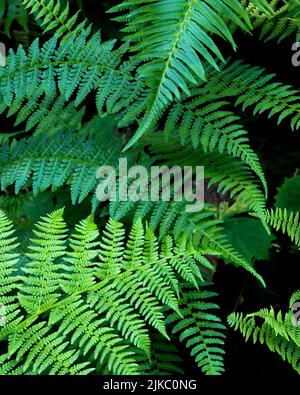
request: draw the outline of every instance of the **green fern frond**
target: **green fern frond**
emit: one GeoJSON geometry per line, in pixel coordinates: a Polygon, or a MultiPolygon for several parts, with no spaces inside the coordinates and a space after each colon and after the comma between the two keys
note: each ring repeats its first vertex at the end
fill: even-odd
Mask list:
{"type": "Polygon", "coordinates": [[[288,361],[296,371],[300,374],[300,340],[299,327],[293,325],[292,313],[288,312],[284,316],[281,312],[275,313],[273,308],[269,309],[263,309],[256,313],[245,315],[241,313],[232,313],[228,318],[228,325],[241,332],[246,341],[251,337],[253,338],[253,342],[255,343],[259,341],[262,344],[266,344],[271,351],[279,354],[284,361],[288,361]]]}
{"type": "Polygon", "coordinates": [[[65,260],[65,270],[66,272],[64,280],[61,286],[66,293],[76,292],[82,289],[86,289],[93,286],[95,282],[94,279],[94,269],[95,269],[93,261],[99,254],[99,242],[94,240],[98,239],[99,233],[97,227],[94,222],[92,216],[80,222],[80,224],[75,227],[76,233],[74,233],[70,239],[70,247],[73,251],[68,251],[65,260]]]}
{"type": "Polygon", "coordinates": [[[80,105],[89,93],[95,89],[98,93],[98,109],[106,105],[111,109],[115,107],[117,111],[132,102],[139,93],[139,89],[136,89],[136,84],[131,84],[135,79],[132,75],[137,62],[126,62],[122,65],[122,57],[127,48],[126,44],[113,52],[115,40],[100,43],[99,33],[90,34],[91,28],[81,30],[79,35],[69,34],[62,43],[56,34],[40,48],[38,39],[33,42],[26,55],[24,49],[20,46],[15,54],[11,49],[8,56],[6,66],[0,69],[0,93],[3,111],[5,105],[9,108],[15,99],[19,103],[23,100],[35,95],[43,93],[51,98],[57,93],[61,94],[67,102],[74,93],[76,106],[80,105]],[[128,94],[128,89],[132,89],[132,95],[128,94]],[[111,91],[107,90],[111,84],[111,91]],[[126,92],[126,98],[124,98],[124,92],[126,92]]]}
{"type": "MultiPolygon", "coordinates": [[[[0,313],[1,317],[0,322],[0,330],[5,324],[5,327],[12,327],[18,324],[22,318],[16,293],[21,279],[18,273],[17,266],[20,257],[16,250],[18,246],[17,239],[14,235],[14,231],[12,222],[7,217],[4,212],[0,209],[0,279],[1,283],[0,292],[0,313]]],[[[8,364],[7,369],[13,365],[8,364]]]]}
{"type": "Polygon", "coordinates": [[[300,6],[298,0],[288,0],[290,1],[275,0],[269,1],[261,0],[250,1],[247,9],[249,15],[253,22],[253,29],[260,29],[260,38],[266,41],[276,39],[278,43],[294,34],[297,41],[299,41],[300,33],[299,29],[300,19],[300,6]]]}
{"type": "Polygon", "coordinates": [[[8,269],[0,276],[0,288],[5,297],[1,299],[7,309],[9,319],[0,330],[0,340],[8,343],[8,352],[0,356],[3,361],[3,372],[21,372],[25,374],[88,374],[101,367],[105,367],[114,374],[136,374],[140,371],[137,362],[139,354],[133,350],[135,346],[146,355],[151,356],[151,340],[148,329],[148,323],[168,339],[165,324],[164,308],[172,309],[180,320],[181,314],[178,305],[178,278],[187,278],[186,273],[180,267],[181,258],[190,259],[190,280],[201,277],[201,268],[210,267],[203,255],[211,251],[197,250],[191,244],[187,245],[182,241],[173,245],[169,237],[163,244],[160,251],[158,240],[149,228],[144,229],[140,220],[133,228],[126,243],[123,225],[111,219],[103,232],[102,241],[98,242],[98,230],[91,216],[81,221],[68,241],[66,239],[67,232],[62,216],[63,210],[58,210],[44,218],[36,225],[25,265],[22,269],[22,275],[17,277],[11,268],[17,263],[17,255],[4,253],[13,249],[16,243],[12,235],[12,225],[3,214],[0,219],[2,243],[5,250],[2,256],[8,269]],[[103,264],[109,268],[103,277],[103,264]]]}
{"type": "Polygon", "coordinates": [[[178,336],[180,341],[185,343],[187,348],[191,350],[191,354],[194,358],[197,365],[201,368],[202,372],[208,375],[218,375],[224,372],[223,356],[224,352],[223,348],[225,335],[223,332],[225,328],[220,319],[211,311],[220,308],[216,304],[209,301],[210,298],[217,295],[213,292],[205,290],[206,284],[199,284],[200,290],[195,290],[185,284],[181,288],[180,309],[183,319],[179,320],[179,316],[172,312],[166,320],[167,325],[172,325],[172,333],[178,336]]]}
{"type": "Polygon", "coordinates": [[[240,159],[247,164],[260,179],[266,191],[267,188],[265,177],[257,156],[249,144],[248,134],[240,123],[240,118],[233,112],[226,109],[229,103],[225,101],[217,101],[213,103],[204,99],[200,103],[200,96],[184,102],[174,104],[170,109],[165,124],[164,132],[166,141],[169,141],[171,136],[179,136],[182,146],[191,146],[195,149],[201,147],[205,153],[217,150],[221,154],[225,153],[240,159]]]}
{"type": "Polygon", "coordinates": [[[69,2],[63,9],[59,0],[23,0],[22,5],[31,13],[35,14],[35,18],[41,25],[41,26],[45,32],[55,29],[55,34],[59,36],[65,35],[67,33],[77,34],[86,27],[87,23],[86,21],[77,24],[78,12],[74,15],[70,17],[69,8],[69,2]]]}
{"type": "Polygon", "coordinates": [[[73,204],[78,201],[81,202],[87,197],[90,192],[94,193],[97,186],[96,174],[99,167],[104,164],[116,167],[118,158],[121,149],[121,145],[116,136],[114,144],[111,144],[110,148],[102,147],[94,140],[86,140],[85,136],[75,136],[69,133],[59,133],[52,137],[42,136],[34,136],[26,140],[22,138],[19,142],[13,141],[10,146],[7,142],[2,146],[2,150],[0,158],[1,168],[1,186],[2,190],[15,183],[16,194],[20,191],[31,178],[33,191],[35,195],[39,192],[45,190],[50,187],[55,190],[64,184],[69,183],[71,187],[71,193],[73,204]]]}
{"type": "Polygon", "coordinates": [[[25,9],[21,6],[22,0],[2,0],[0,4],[0,22],[4,22],[4,33],[10,37],[12,32],[12,25],[15,20],[24,30],[24,31],[28,32],[28,15],[25,9]]]}
{"type": "Polygon", "coordinates": [[[60,270],[62,269],[62,265],[56,262],[58,258],[65,254],[66,231],[67,229],[62,217],[63,211],[59,210],[44,218],[36,225],[36,229],[33,231],[36,238],[30,240],[34,244],[28,248],[32,251],[26,255],[32,261],[23,268],[22,283],[19,296],[20,304],[25,308],[27,312],[32,314],[47,308],[56,302],[60,296],[59,292],[61,277],[60,270]]]}
{"type": "Polygon", "coordinates": [[[299,247],[300,245],[300,229],[299,212],[295,213],[289,213],[286,209],[276,208],[277,209],[266,210],[266,222],[277,231],[280,230],[288,235],[295,244],[299,247]]]}
{"type": "Polygon", "coordinates": [[[216,44],[211,36],[214,34],[228,41],[235,47],[234,39],[224,20],[230,20],[248,32],[251,26],[247,13],[237,0],[221,1],[188,0],[181,2],[170,0],[159,1],[145,0],[137,2],[133,0],[124,2],[112,8],[110,12],[126,12],[125,16],[114,18],[119,21],[127,21],[127,26],[124,30],[127,34],[126,39],[133,42],[132,50],[136,52],[138,58],[147,61],[144,65],[140,67],[139,72],[141,76],[151,87],[152,97],[149,103],[147,112],[138,130],[127,147],[132,146],[149,128],[161,110],[175,98],[179,99],[182,92],[189,93],[189,85],[195,85],[198,79],[206,80],[206,62],[218,70],[216,59],[224,60],[216,44]]]}
{"type": "MultiPolygon", "coordinates": [[[[77,108],[74,102],[66,103],[66,102],[63,96],[56,97],[55,93],[51,95],[44,96],[44,92],[43,89],[39,89],[28,98],[15,99],[10,105],[6,114],[7,117],[11,117],[15,116],[15,121],[14,126],[18,126],[26,122],[24,130],[26,132],[32,131],[36,134],[43,134],[45,133],[51,136],[57,133],[75,131],[80,130],[82,126],[82,120],[85,113],[85,107],[77,108]]],[[[0,113],[5,113],[7,109],[7,105],[3,102],[0,106],[0,113]]]]}
{"type": "MultiPolygon", "coordinates": [[[[149,142],[152,153],[161,160],[163,164],[170,166],[178,165],[183,167],[186,166],[203,166],[205,170],[205,178],[209,180],[208,189],[213,185],[218,185],[217,193],[229,193],[231,198],[237,199],[247,206],[249,210],[255,211],[263,221],[264,219],[265,197],[261,191],[256,179],[247,169],[241,161],[230,158],[216,150],[211,152],[202,152],[202,150],[189,147],[182,148],[178,140],[170,138],[165,139],[157,133],[145,138],[145,145],[149,142]]],[[[261,176],[262,183],[267,189],[262,170],[259,170],[260,165],[258,165],[258,172],[261,176]]],[[[250,165],[250,170],[255,170],[250,165]]]]}

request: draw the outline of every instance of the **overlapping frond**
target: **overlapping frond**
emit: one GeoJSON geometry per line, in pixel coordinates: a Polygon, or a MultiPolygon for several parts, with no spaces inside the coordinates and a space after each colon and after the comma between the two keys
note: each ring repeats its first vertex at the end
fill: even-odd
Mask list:
{"type": "Polygon", "coordinates": [[[63,9],[59,0],[23,0],[22,3],[25,9],[36,15],[35,16],[36,20],[41,24],[41,26],[45,32],[55,29],[55,34],[59,36],[65,35],[67,33],[77,34],[86,27],[87,23],[86,20],[80,23],[76,23],[78,18],[78,11],[74,16],[70,16],[69,5],[68,1],[66,5],[63,9]]]}
{"type": "Polygon", "coordinates": [[[94,140],[88,140],[82,135],[77,137],[70,133],[58,133],[53,136],[47,137],[46,133],[42,136],[33,136],[26,140],[15,141],[10,144],[7,142],[2,146],[1,159],[1,187],[3,191],[7,186],[15,184],[15,190],[17,194],[28,182],[32,185],[34,195],[50,187],[54,190],[66,183],[70,184],[72,200],[73,202],[82,201],[87,197],[90,192],[94,193],[97,185],[96,172],[102,164],[116,166],[121,147],[120,142],[115,135],[115,142],[109,148],[101,146],[94,140]]]}
{"type": "Polygon", "coordinates": [[[152,352],[148,323],[167,339],[164,310],[168,308],[175,311],[180,320],[181,314],[178,304],[178,278],[192,281],[196,285],[201,276],[201,268],[213,268],[203,255],[205,251],[180,243],[173,244],[169,237],[161,246],[153,232],[139,221],[134,225],[126,243],[123,225],[113,220],[109,221],[102,235],[102,241],[98,241],[99,232],[91,216],[77,224],[73,234],[67,242],[67,231],[62,215],[64,210],[57,210],[37,223],[21,276],[17,276],[13,267],[17,261],[15,254],[6,252],[14,249],[16,244],[12,234],[12,225],[2,212],[0,222],[2,253],[1,258],[6,265],[0,279],[1,296],[0,301],[7,305],[9,319],[0,329],[0,340],[8,342],[7,352],[0,357],[3,362],[1,369],[8,374],[19,371],[25,374],[88,374],[104,366],[113,374],[133,374],[142,373],[137,362],[142,351],[151,358],[152,352]],[[184,257],[190,263],[189,271],[180,265],[184,257]]]}
{"type": "Polygon", "coordinates": [[[5,107],[9,107],[16,101],[16,105],[20,107],[24,101],[28,100],[26,107],[30,113],[37,100],[42,100],[43,93],[48,101],[52,99],[59,93],[68,102],[74,95],[76,107],[80,105],[91,91],[95,90],[97,97],[97,105],[99,112],[105,113],[107,107],[108,111],[117,112],[125,108],[139,96],[141,88],[139,83],[133,76],[136,65],[136,62],[127,61],[122,64],[122,56],[128,47],[124,45],[114,51],[115,40],[111,40],[101,43],[99,33],[91,34],[91,28],[89,27],[76,34],[69,34],[62,43],[56,34],[48,41],[40,46],[38,38],[33,42],[26,54],[20,45],[16,53],[11,50],[8,57],[6,66],[0,68],[0,84],[1,110],[4,111],[5,107]]]}
{"type": "Polygon", "coordinates": [[[111,9],[111,12],[123,12],[126,16],[116,17],[117,21],[128,22],[124,30],[127,34],[125,38],[133,43],[132,50],[138,53],[137,57],[146,62],[138,71],[152,89],[152,97],[148,104],[148,110],[138,130],[128,146],[132,145],[151,125],[156,119],[161,110],[175,98],[179,99],[182,92],[189,93],[189,85],[195,85],[198,79],[206,80],[206,64],[208,63],[218,70],[217,59],[224,60],[212,36],[217,35],[228,41],[235,47],[232,35],[225,21],[230,20],[243,29],[249,32],[250,24],[248,14],[238,1],[234,0],[219,1],[189,0],[180,2],[171,0],[144,0],[138,1],[125,1],[111,9]]]}
{"type": "Polygon", "coordinates": [[[285,314],[280,311],[276,314],[273,308],[268,309],[263,309],[256,313],[245,315],[242,313],[232,313],[228,318],[228,325],[241,332],[246,341],[251,337],[252,337],[254,343],[259,342],[266,345],[272,352],[275,352],[280,355],[283,360],[289,362],[296,371],[300,374],[300,337],[299,324],[293,317],[293,312],[291,311],[285,314]]]}

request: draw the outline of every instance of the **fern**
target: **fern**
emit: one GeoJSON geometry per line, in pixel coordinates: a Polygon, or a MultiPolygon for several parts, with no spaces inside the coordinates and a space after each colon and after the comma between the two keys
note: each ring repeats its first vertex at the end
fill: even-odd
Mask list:
{"type": "Polygon", "coordinates": [[[63,211],[59,209],[38,222],[34,231],[35,237],[29,246],[28,261],[22,270],[22,276],[16,275],[14,268],[20,256],[11,252],[16,248],[15,238],[12,238],[12,225],[5,215],[1,213],[2,260],[4,264],[1,277],[1,303],[7,303],[8,319],[0,330],[0,339],[8,343],[8,353],[0,357],[5,361],[4,370],[19,369],[24,373],[73,374],[86,374],[103,365],[116,374],[133,374],[139,372],[133,349],[128,346],[129,342],[150,355],[150,339],[145,323],[148,322],[168,339],[161,306],[166,306],[176,310],[181,317],[174,287],[178,275],[185,277],[184,272],[176,271],[184,253],[196,261],[190,268],[190,277],[199,278],[202,262],[197,251],[192,246],[187,250],[181,248],[163,249],[159,252],[156,238],[148,227],[145,232],[141,222],[137,222],[132,229],[127,244],[124,243],[124,231],[121,224],[111,220],[103,233],[101,242],[96,241],[98,237],[98,231],[91,217],[80,222],[68,243],[66,238],[66,227],[62,217],[63,211]],[[69,244],[71,250],[66,249],[69,244]]]}
{"type": "MultiPolygon", "coordinates": [[[[283,360],[288,362],[292,365],[293,369],[300,373],[300,367],[299,363],[300,357],[300,339],[299,328],[294,325],[293,314],[291,311],[285,314],[280,311],[276,314],[273,308],[268,309],[263,309],[256,313],[244,315],[241,313],[232,313],[228,318],[228,324],[236,330],[239,330],[242,334],[246,341],[251,337],[252,337],[254,343],[259,342],[266,345],[272,352],[278,353],[283,360]]],[[[296,298],[298,299],[295,294],[291,301],[296,298]]]]}
{"type": "Polygon", "coordinates": [[[249,4],[248,9],[249,16],[253,19],[253,28],[259,28],[261,32],[260,37],[265,41],[269,41],[275,38],[279,43],[293,34],[295,34],[297,42],[299,39],[300,6],[297,0],[284,1],[280,0],[266,1],[259,0],[257,1],[253,1],[249,4]]]}
{"type": "Polygon", "coordinates": [[[266,220],[271,226],[277,230],[281,230],[282,232],[287,234],[295,244],[299,247],[300,245],[300,236],[299,217],[299,213],[290,213],[285,209],[277,208],[275,209],[271,209],[266,212],[266,220]]]}
{"type": "MultiPolygon", "coordinates": [[[[35,134],[44,134],[53,135],[57,133],[75,131],[81,129],[85,112],[85,107],[77,108],[76,107],[74,102],[66,103],[65,99],[61,96],[57,98],[55,95],[50,95],[44,96],[43,90],[39,88],[31,97],[24,99],[16,99],[12,102],[6,115],[8,117],[16,116],[14,126],[18,126],[26,122],[25,131],[26,132],[34,131],[35,134]]],[[[6,105],[3,103],[0,111],[4,113],[7,108],[6,105]]]]}
{"type": "Polygon", "coordinates": [[[97,33],[90,37],[90,28],[82,30],[79,35],[69,35],[61,47],[58,43],[58,37],[54,36],[40,48],[38,39],[33,42],[27,54],[20,46],[16,54],[11,50],[5,67],[0,69],[0,93],[3,102],[2,111],[16,99],[19,106],[21,101],[26,100],[38,91],[40,98],[42,93],[53,98],[54,93],[60,93],[67,102],[76,91],[75,106],[80,105],[93,88],[98,91],[97,104],[99,111],[103,111],[103,106],[107,105],[111,111],[118,111],[135,99],[135,95],[137,90],[136,85],[132,87],[132,97],[120,103],[125,88],[130,88],[130,83],[133,78],[130,73],[136,65],[126,61],[122,66],[121,59],[125,50],[125,46],[116,51],[112,51],[115,43],[113,39],[99,45],[99,37],[97,33]],[[113,84],[111,91],[107,91],[107,84],[113,84]],[[119,65],[121,69],[117,71],[119,65]],[[97,47],[97,53],[94,52],[97,47]]]}
{"type": "Polygon", "coordinates": [[[205,68],[203,64],[203,58],[217,69],[218,68],[215,58],[224,60],[217,46],[209,35],[215,34],[230,42],[235,47],[232,35],[223,20],[228,18],[242,28],[249,31],[250,23],[246,12],[238,1],[232,0],[224,2],[188,1],[181,2],[171,1],[154,1],[144,0],[139,2],[133,1],[126,1],[112,8],[110,12],[127,11],[126,17],[115,18],[120,21],[126,21],[128,25],[124,30],[129,34],[125,37],[134,43],[132,50],[139,52],[138,57],[146,61],[140,71],[141,76],[151,85],[152,96],[145,118],[131,142],[129,147],[147,130],[159,112],[175,98],[179,99],[181,92],[189,93],[189,84],[195,84],[198,78],[205,79],[205,68]]]}
{"type": "Polygon", "coordinates": [[[10,147],[8,143],[5,143],[2,148],[1,161],[1,184],[2,190],[15,183],[15,190],[17,194],[27,183],[30,176],[32,175],[32,186],[34,194],[47,189],[51,186],[53,191],[67,182],[70,183],[72,200],[73,202],[82,201],[87,197],[90,192],[94,193],[97,185],[96,173],[99,167],[103,164],[116,166],[118,155],[121,148],[120,143],[116,140],[110,151],[106,149],[100,149],[96,141],[87,141],[84,135],[76,138],[72,134],[59,133],[49,139],[45,134],[42,138],[38,136],[12,143],[10,147]]]}
{"type": "Polygon", "coordinates": [[[20,26],[26,31],[28,31],[28,16],[26,11],[21,5],[21,0],[2,0],[0,6],[0,23],[4,18],[4,33],[9,36],[11,36],[12,25],[14,21],[17,21],[20,26]]]}
{"type": "Polygon", "coordinates": [[[154,334],[151,339],[152,343],[151,354],[152,356],[150,361],[147,357],[146,359],[144,354],[137,355],[137,359],[142,371],[147,375],[160,375],[164,376],[167,375],[182,374],[184,373],[183,366],[183,361],[180,355],[179,351],[174,344],[169,342],[162,336],[158,334],[154,334]]]}
{"type": "Polygon", "coordinates": [[[172,332],[179,336],[180,341],[186,342],[187,347],[191,349],[191,354],[200,368],[205,374],[216,375],[223,373],[224,369],[223,362],[223,356],[224,352],[223,347],[225,334],[222,332],[225,328],[218,317],[209,310],[219,309],[217,305],[207,300],[217,294],[202,289],[198,291],[191,288],[185,284],[181,291],[181,302],[180,307],[183,319],[174,313],[170,314],[166,323],[172,326],[172,332]]]}
{"type": "Polygon", "coordinates": [[[54,29],[55,29],[55,35],[60,36],[64,35],[67,33],[77,34],[86,27],[86,21],[82,22],[76,26],[77,19],[78,17],[78,13],[70,17],[69,6],[68,1],[64,9],[59,1],[49,0],[51,1],[43,0],[23,0],[22,5],[23,4],[24,8],[35,14],[35,18],[41,25],[45,33],[54,29]]]}

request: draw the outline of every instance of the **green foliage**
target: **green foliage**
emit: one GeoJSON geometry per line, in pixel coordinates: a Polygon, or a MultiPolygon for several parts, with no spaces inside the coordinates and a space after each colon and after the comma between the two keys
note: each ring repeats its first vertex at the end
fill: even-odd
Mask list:
{"type": "Polygon", "coordinates": [[[133,0],[124,2],[117,6],[112,8],[111,12],[125,12],[125,16],[115,18],[119,21],[126,21],[127,25],[124,30],[127,34],[126,39],[133,42],[132,51],[138,52],[138,58],[146,61],[140,72],[142,77],[149,81],[153,92],[153,98],[151,99],[150,118],[154,116],[153,112],[157,111],[171,101],[175,97],[180,98],[181,91],[189,93],[188,85],[197,83],[197,78],[206,79],[203,59],[217,69],[216,59],[224,60],[217,46],[210,35],[215,34],[230,42],[235,47],[234,40],[224,20],[229,19],[245,30],[249,30],[250,25],[248,15],[238,1],[232,0],[224,2],[214,1],[193,1],[189,0],[180,2],[167,0],[163,1],[155,1],[143,0],[138,2],[133,0]]]}
{"type": "Polygon", "coordinates": [[[15,21],[26,31],[28,30],[28,18],[26,10],[21,6],[22,0],[0,0],[0,22],[4,22],[4,33],[10,36],[12,23],[15,21]]]}
{"type": "MultiPolygon", "coordinates": [[[[163,374],[186,373],[186,355],[182,355],[181,348],[185,346],[194,364],[204,374],[216,375],[224,372],[225,328],[218,314],[219,306],[210,300],[217,295],[211,288],[222,261],[244,269],[258,280],[257,286],[269,286],[257,271],[256,260],[267,259],[272,240],[271,228],[287,234],[296,245],[300,247],[299,206],[299,177],[297,173],[280,187],[273,208],[269,207],[268,182],[264,173],[265,166],[255,140],[261,129],[259,122],[263,116],[295,131],[300,128],[300,90],[279,80],[271,69],[249,64],[240,59],[235,35],[250,37],[255,30],[260,30],[262,40],[282,40],[294,33],[299,36],[299,0],[251,0],[121,0],[107,12],[122,33],[122,43],[106,27],[104,40],[96,24],[83,17],[77,2],[46,0],[0,1],[0,20],[8,34],[14,18],[28,34],[29,47],[11,45],[5,67],[0,67],[0,105],[1,127],[0,140],[0,301],[5,307],[5,322],[0,321],[0,374],[163,374]],[[185,207],[192,202],[174,200],[174,192],[170,201],[151,201],[149,194],[150,179],[146,186],[148,199],[122,201],[121,192],[134,184],[134,179],[117,179],[117,200],[100,203],[97,194],[97,170],[101,165],[110,166],[118,173],[118,158],[127,158],[130,165],[142,165],[150,172],[152,166],[205,166],[204,209],[189,212],[185,207]],[[45,34],[36,39],[23,18],[28,13],[45,34]]],[[[229,326],[239,329],[247,339],[252,336],[289,361],[299,374],[299,333],[290,323],[291,313],[278,313],[272,308],[253,314],[233,313],[228,319],[229,326]]],[[[291,298],[291,307],[300,297],[296,292],[291,298]]],[[[276,127],[270,120],[270,130],[276,127]]]]}
{"type": "Polygon", "coordinates": [[[47,135],[32,137],[26,140],[17,141],[13,141],[10,147],[7,142],[3,145],[0,159],[2,171],[1,174],[1,185],[2,191],[9,186],[15,184],[15,192],[17,193],[30,182],[34,195],[51,187],[54,191],[67,182],[70,186],[72,200],[74,204],[78,201],[82,202],[92,191],[95,195],[95,189],[97,185],[96,173],[101,164],[116,166],[118,155],[121,149],[120,143],[117,138],[110,140],[115,143],[108,149],[106,148],[100,149],[96,141],[87,139],[85,135],[77,137],[70,133],[59,133],[49,139],[47,135]]]}
{"type": "Polygon", "coordinates": [[[64,8],[61,3],[53,0],[23,0],[22,5],[23,3],[24,8],[30,11],[30,13],[36,13],[35,17],[45,32],[55,29],[55,35],[60,36],[70,32],[75,33],[75,34],[85,27],[85,21],[75,26],[78,17],[78,13],[70,17],[69,6],[69,1],[64,8]]]}
{"type": "Polygon", "coordinates": [[[257,0],[249,2],[248,11],[254,22],[253,23],[254,28],[258,28],[261,32],[260,36],[263,40],[267,41],[275,39],[279,42],[289,37],[290,35],[295,34],[296,40],[299,41],[300,4],[297,0],[284,1],[282,0],[257,0]]]}
{"type": "Polygon", "coordinates": [[[287,234],[295,244],[299,247],[300,245],[300,237],[299,216],[299,212],[295,213],[288,213],[287,209],[275,208],[277,209],[272,209],[266,212],[266,220],[274,229],[278,230],[282,230],[282,232],[287,234]]]}
{"type": "Polygon", "coordinates": [[[198,290],[192,289],[188,284],[184,284],[181,290],[181,300],[180,305],[183,318],[172,312],[167,319],[167,324],[172,325],[172,332],[179,335],[180,341],[185,342],[187,347],[191,349],[191,354],[200,368],[205,374],[214,375],[218,375],[224,372],[223,357],[224,351],[223,349],[225,336],[223,332],[225,328],[220,319],[212,311],[219,308],[216,304],[209,301],[211,297],[216,296],[215,293],[205,290],[198,290]]]}
{"type": "MultiPolygon", "coordinates": [[[[170,237],[163,241],[160,249],[156,238],[150,227],[145,229],[140,220],[133,227],[125,244],[125,228],[119,223],[110,219],[98,242],[99,232],[91,216],[79,223],[68,241],[66,224],[63,219],[63,210],[58,210],[41,219],[37,224],[26,255],[28,259],[20,274],[15,268],[19,260],[18,247],[11,222],[2,211],[0,220],[1,234],[1,301],[6,307],[5,322],[0,331],[0,339],[6,343],[7,352],[0,357],[12,365],[12,373],[18,368],[24,373],[75,374],[86,374],[104,364],[112,372],[118,374],[131,374],[139,372],[135,357],[134,346],[151,356],[149,334],[146,323],[148,323],[168,339],[162,306],[168,307],[177,312],[179,321],[183,314],[178,302],[180,277],[202,287],[201,265],[214,269],[205,258],[190,244],[186,250],[181,244],[173,247],[170,237]],[[187,265],[180,267],[183,256],[187,265]]],[[[217,332],[209,334],[212,338],[219,336],[217,332]]],[[[4,372],[10,367],[4,363],[4,372]]],[[[196,339],[200,346],[202,338],[196,339]]]]}
{"type": "MultiPolygon", "coordinates": [[[[294,318],[292,310],[284,314],[280,311],[276,314],[273,308],[268,309],[263,309],[256,313],[244,315],[241,313],[233,313],[228,318],[228,324],[236,330],[239,330],[247,342],[251,336],[254,343],[260,342],[262,344],[266,345],[272,352],[276,352],[284,360],[291,364],[294,370],[300,373],[300,339],[299,322],[294,318]]],[[[294,304],[296,300],[299,300],[299,293],[295,293],[292,298],[290,305],[294,304]]]]}
{"type": "Polygon", "coordinates": [[[300,211],[300,201],[299,197],[300,189],[300,177],[297,172],[292,178],[286,179],[282,185],[278,190],[276,197],[276,207],[282,208],[286,208],[290,213],[290,211],[295,212],[300,211]]]}
{"type": "Polygon", "coordinates": [[[224,229],[227,236],[228,240],[243,257],[248,261],[250,261],[254,258],[258,260],[264,260],[268,259],[269,255],[268,251],[271,247],[272,236],[266,232],[266,229],[264,228],[259,220],[252,218],[243,218],[227,218],[224,222],[224,229]]]}

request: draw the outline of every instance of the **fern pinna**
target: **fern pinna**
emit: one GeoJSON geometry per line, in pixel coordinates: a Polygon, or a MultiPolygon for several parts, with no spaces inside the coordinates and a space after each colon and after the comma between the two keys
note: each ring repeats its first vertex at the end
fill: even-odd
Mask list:
{"type": "MultiPolygon", "coordinates": [[[[81,1],[61,0],[0,1],[0,32],[5,39],[7,57],[1,55],[5,64],[0,70],[0,374],[186,374],[191,366],[207,376],[225,373],[224,356],[228,350],[226,324],[241,331],[247,340],[251,336],[275,351],[299,373],[299,335],[297,326],[290,325],[291,311],[277,313],[275,307],[252,314],[237,313],[238,303],[226,310],[224,300],[216,298],[215,284],[220,273],[238,273],[262,292],[270,287],[270,281],[260,260],[269,258],[268,248],[279,246],[281,236],[294,254],[300,246],[299,205],[300,182],[297,172],[283,184],[273,200],[272,192],[279,186],[270,179],[270,167],[264,150],[266,129],[274,135],[277,127],[297,132],[300,127],[300,96],[298,88],[289,84],[292,79],[268,62],[256,64],[240,54],[240,43],[248,39],[254,45],[271,45],[275,52],[282,42],[299,38],[299,0],[118,0],[112,4],[99,0],[99,9],[105,9],[104,22],[92,17],[92,5],[81,1]],[[133,187],[135,179],[116,182],[117,198],[113,201],[100,201],[97,191],[99,166],[109,166],[118,174],[120,157],[149,171],[152,166],[205,167],[203,209],[198,212],[186,212],[185,201],[152,201],[150,197],[136,201],[120,199],[122,188],[133,187]],[[275,230],[280,234],[278,243],[273,243],[275,230]]],[[[299,300],[296,292],[292,297],[290,308],[299,300]]]]}

